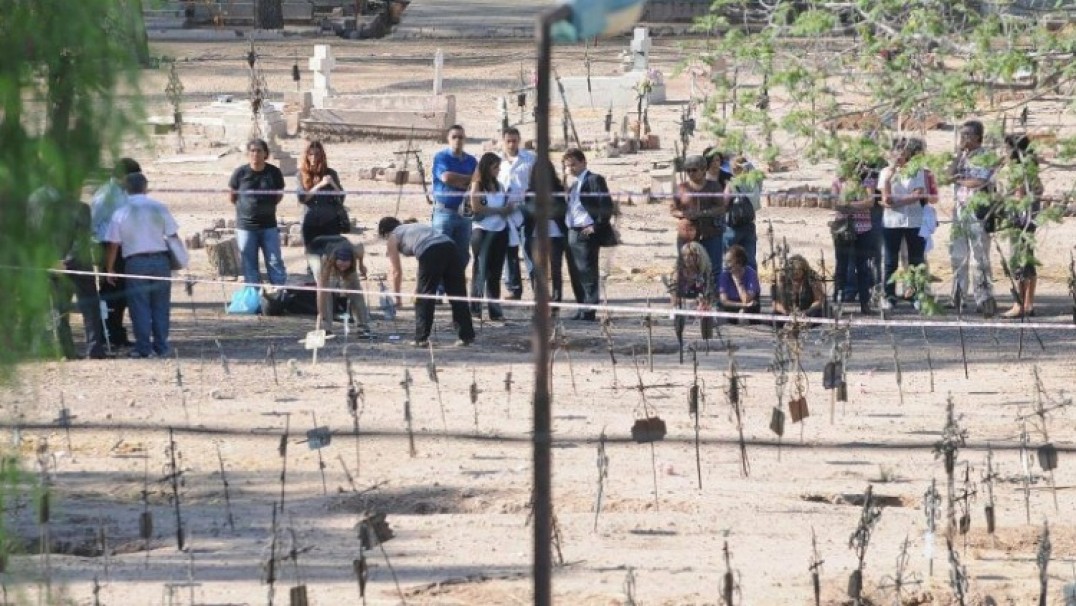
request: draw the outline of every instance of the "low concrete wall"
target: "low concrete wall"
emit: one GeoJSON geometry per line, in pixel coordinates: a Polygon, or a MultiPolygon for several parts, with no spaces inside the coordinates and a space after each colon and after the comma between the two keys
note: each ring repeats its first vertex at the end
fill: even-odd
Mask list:
{"type": "Polygon", "coordinates": [[[456,104],[454,95],[345,95],[326,97],[322,108],[312,108],[307,118],[300,121],[302,128],[317,132],[333,132],[341,134],[374,134],[382,136],[408,137],[413,132],[416,136],[440,139],[444,133],[456,120],[456,104]]]}

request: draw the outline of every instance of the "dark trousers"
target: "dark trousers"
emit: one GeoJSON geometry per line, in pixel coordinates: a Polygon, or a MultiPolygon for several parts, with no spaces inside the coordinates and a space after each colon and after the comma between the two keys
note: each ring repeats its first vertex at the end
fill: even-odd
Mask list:
{"type": "MultiPolygon", "coordinates": [[[[485,297],[491,300],[487,305],[490,318],[495,319],[503,317],[503,311],[500,304],[492,302],[501,299],[500,284],[502,270],[505,264],[505,256],[509,237],[507,229],[496,232],[476,228],[471,231],[471,248],[473,260],[471,282],[471,298],[485,297]]],[[[481,315],[482,303],[472,302],[469,307],[472,314],[481,315]]]]}
{"type": "Polygon", "coordinates": [[[872,267],[872,261],[875,255],[875,240],[873,234],[869,231],[857,235],[853,243],[835,246],[835,252],[836,258],[834,301],[839,297],[845,302],[849,302],[857,295],[861,306],[868,305],[870,300],[870,290],[874,286],[875,276],[872,267]]]}
{"type": "Polygon", "coordinates": [[[885,272],[884,276],[886,297],[895,297],[895,284],[890,283],[891,276],[898,269],[900,250],[902,242],[907,242],[908,258],[909,267],[924,264],[925,246],[925,240],[918,235],[920,228],[885,228],[883,233],[885,252],[885,272]]]}
{"type": "MultiPolygon", "coordinates": [[[[122,278],[117,278],[115,284],[111,284],[103,277],[100,281],[100,300],[107,304],[108,312],[105,323],[107,332],[106,336],[112,348],[129,344],[128,334],[123,325],[123,317],[127,307],[126,281],[122,278]]],[[[115,273],[126,273],[126,268],[121,247],[117,255],[114,268],[115,273]]],[[[107,257],[107,244],[101,244],[101,266],[104,267],[104,261],[107,257]]]]}
{"type": "MultiPolygon", "coordinates": [[[[445,292],[449,297],[466,297],[466,285],[463,263],[453,243],[444,242],[430,247],[418,259],[417,294],[435,296],[439,284],[444,284],[445,292]]],[[[432,330],[435,307],[435,299],[422,297],[416,300],[416,341],[424,341],[428,339],[432,330]]],[[[466,341],[474,340],[475,334],[467,303],[465,301],[451,300],[453,321],[457,325],[459,338],[466,341]]]]}
{"type": "MultiPolygon", "coordinates": [[[[566,248],[566,237],[550,237],[549,273],[550,285],[550,301],[560,303],[563,299],[563,267],[566,248]]],[[[526,240],[525,254],[531,261],[529,271],[533,291],[534,269],[533,261],[537,253],[537,243],[535,238],[531,237],[526,240]]]]}
{"type": "MultiPolygon", "coordinates": [[[[599,268],[599,258],[600,248],[595,235],[588,236],[575,229],[571,229],[568,234],[568,246],[567,250],[569,275],[573,292],[576,302],[581,304],[598,305],[600,301],[599,268]]],[[[595,311],[591,310],[584,313],[593,315],[595,311]]]]}
{"type": "MultiPolygon", "coordinates": [[[[57,313],[56,335],[62,355],[70,360],[80,357],[74,342],[69,320],[71,309],[70,301],[73,294],[83,320],[86,343],[85,356],[99,358],[105,356],[104,333],[101,316],[101,306],[95,279],[90,275],[58,275],[51,278],[54,308],[57,313]]],[[[84,271],[91,271],[91,267],[74,264],[65,264],[65,269],[84,271]]]]}

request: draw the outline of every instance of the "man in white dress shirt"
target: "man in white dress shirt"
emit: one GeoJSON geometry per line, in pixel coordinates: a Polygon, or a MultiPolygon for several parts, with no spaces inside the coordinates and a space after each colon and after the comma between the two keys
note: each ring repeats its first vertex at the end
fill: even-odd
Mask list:
{"type": "Polygon", "coordinates": [[[502,160],[498,178],[507,195],[508,206],[515,206],[516,210],[507,217],[509,232],[509,240],[505,258],[504,277],[504,284],[506,288],[506,298],[518,300],[522,297],[523,283],[520,270],[519,253],[522,249],[524,256],[524,262],[529,276],[532,271],[532,261],[527,254],[527,240],[531,237],[530,228],[531,221],[526,221],[523,211],[526,194],[529,188],[529,183],[536,156],[532,151],[520,148],[521,138],[520,131],[514,127],[509,127],[502,132],[502,151],[500,155],[502,160]]]}

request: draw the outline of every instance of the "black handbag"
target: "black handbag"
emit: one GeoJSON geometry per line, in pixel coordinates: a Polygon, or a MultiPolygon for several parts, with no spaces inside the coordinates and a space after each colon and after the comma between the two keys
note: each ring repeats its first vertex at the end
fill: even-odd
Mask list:
{"type": "Polygon", "coordinates": [[[726,221],[728,226],[734,228],[743,227],[749,225],[755,221],[755,211],[751,201],[747,196],[741,195],[737,195],[732,200],[729,209],[726,214],[726,221]]]}
{"type": "Polygon", "coordinates": [[[828,223],[832,237],[835,243],[845,245],[853,243],[856,238],[856,234],[854,225],[854,221],[850,215],[843,215],[832,220],[828,223]]]}
{"type": "Polygon", "coordinates": [[[343,203],[339,202],[336,207],[336,218],[337,228],[339,229],[339,233],[344,234],[351,232],[351,220],[347,210],[343,203]]]}

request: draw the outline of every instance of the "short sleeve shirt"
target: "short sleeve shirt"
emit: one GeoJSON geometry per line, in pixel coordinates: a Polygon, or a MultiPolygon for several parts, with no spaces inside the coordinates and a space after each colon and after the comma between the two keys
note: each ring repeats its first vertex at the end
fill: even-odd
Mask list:
{"type": "Polygon", "coordinates": [[[237,219],[236,223],[237,229],[250,230],[257,230],[277,227],[276,208],[281,194],[250,194],[245,191],[281,191],[286,187],[282,173],[275,165],[266,164],[262,171],[255,171],[248,165],[241,166],[234,171],[229,181],[229,188],[239,194],[236,204],[237,219]]]}
{"type": "Polygon", "coordinates": [[[127,204],[115,212],[108,228],[105,241],[121,244],[125,259],[133,255],[166,251],[165,237],[177,234],[178,227],[172,215],[163,204],[142,194],[130,196],[127,204]]]}
{"type": "Polygon", "coordinates": [[[462,203],[467,190],[453,187],[443,182],[442,177],[446,172],[451,172],[469,175],[473,174],[477,167],[477,161],[472,155],[465,153],[459,159],[447,148],[434,155],[432,171],[434,201],[450,209],[458,209],[462,203]]]}
{"type": "MultiPolygon", "coordinates": [[[[729,300],[736,302],[740,302],[739,292],[736,287],[730,271],[726,270],[721,272],[719,279],[719,293],[729,300]]],[[[752,295],[753,299],[757,301],[761,290],[757,273],[752,267],[748,266],[744,268],[743,285],[746,292],[752,295]]]]}
{"type": "MultiPolygon", "coordinates": [[[[985,152],[985,148],[981,147],[967,154],[958,164],[955,179],[977,179],[989,182],[994,173],[993,168],[977,161],[975,157],[985,152]]],[[[960,209],[967,205],[973,195],[984,188],[971,188],[957,183],[955,189],[956,210],[960,209]]]]}

